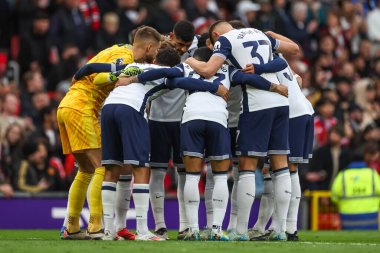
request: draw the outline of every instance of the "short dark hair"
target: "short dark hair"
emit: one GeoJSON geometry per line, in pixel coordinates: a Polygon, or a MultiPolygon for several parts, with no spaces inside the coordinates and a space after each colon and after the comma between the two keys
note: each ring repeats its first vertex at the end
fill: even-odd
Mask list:
{"type": "Polygon", "coordinates": [[[228,22],[223,20],[219,20],[217,21],[210,26],[209,31],[209,38],[211,42],[212,45],[216,44],[215,43],[215,42],[212,36],[213,31],[214,31],[219,24],[224,23],[228,23],[228,22]]]}
{"type": "Polygon", "coordinates": [[[189,21],[185,20],[181,20],[176,23],[173,29],[173,32],[175,36],[185,42],[188,42],[193,41],[195,34],[195,29],[193,24],[189,21]]]}
{"type": "Polygon", "coordinates": [[[209,35],[208,33],[204,33],[202,34],[198,37],[198,41],[197,46],[198,48],[203,47],[205,47],[207,44],[207,39],[209,39],[209,35]]]}
{"type": "Polygon", "coordinates": [[[138,41],[153,40],[157,42],[158,44],[161,40],[161,35],[157,30],[152,27],[148,26],[146,26],[139,28],[136,32],[133,40],[134,42],[138,41]]]}
{"type": "Polygon", "coordinates": [[[165,47],[160,49],[157,54],[156,57],[156,63],[163,66],[167,66],[172,67],[179,64],[181,62],[181,58],[177,51],[173,48],[169,46],[167,46],[165,47]]]}
{"type": "Polygon", "coordinates": [[[345,137],[345,133],[344,129],[342,125],[335,125],[329,129],[328,133],[331,134],[333,132],[337,134],[342,137],[345,137]]]}
{"type": "Polygon", "coordinates": [[[232,20],[228,22],[230,23],[229,24],[235,29],[242,29],[247,27],[239,20],[232,20]]]}
{"type": "Polygon", "coordinates": [[[206,47],[201,47],[197,49],[196,49],[193,56],[196,59],[200,61],[207,62],[211,57],[213,53],[213,52],[210,48],[206,47]]]}

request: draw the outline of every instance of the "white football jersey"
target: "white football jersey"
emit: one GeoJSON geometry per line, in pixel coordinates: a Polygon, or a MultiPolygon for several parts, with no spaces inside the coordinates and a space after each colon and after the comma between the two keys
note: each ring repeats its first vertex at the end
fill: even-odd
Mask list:
{"type": "MultiPolygon", "coordinates": [[[[174,89],[153,100],[151,103],[149,118],[151,120],[162,122],[176,122],[181,121],[182,116],[186,98],[186,94],[184,90],[180,89],[174,89]]],[[[198,39],[195,35],[193,41],[187,52],[184,53],[181,57],[181,62],[184,62],[187,58],[192,57],[196,49],[197,49],[198,39]]]]}
{"type": "MultiPolygon", "coordinates": [[[[247,64],[263,64],[267,63],[273,59],[273,55],[272,50],[278,48],[278,41],[270,38],[265,34],[257,29],[249,28],[244,28],[246,29],[233,30],[220,36],[214,47],[214,55],[221,57],[226,60],[228,59],[234,67],[240,69],[244,68],[247,64]]],[[[288,106],[289,103],[287,98],[276,93],[257,89],[250,86],[242,85],[243,98],[242,103],[242,112],[255,111],[282,106],[288,106]]],[[[261,76],[271,82],[279,85],[279,82],[276,73],[263,73],[261,76]]]]}
{"type": "MultiPolygon", "coordinates": [[[[288,89],[289,111],[289,118],[293,118],[298,117],[304,115],[314,115],[314,110],[311,104],[307,98],[303,94],[301,89],[291,69],[288,64],[288,67],[281,71],[277,72],[277,76],[281,84],[287,85],[288,89]]],[[[281,58],[285,60],[282,56],[281,58]]]]}
{"type": "MultiPolygon", "coordinates": [[[[227,110],[227,103],[224,99],[209,92],[189,92],[189,95],[187,96],[182,119],[182,123],[184,123],[193,120],[203,120],[212,121],[220,124],[227,128],[228,111],[227,110]]],[[[223,84],[228,90],[231,85],[231,79],[235,71],[230,71],[230,67],[225,64],[217,71],[216,75],[208,79],[204,79],[198,74],[187,64],[182,64],[178,67],[184,72],[184,77],[190,77],[196,79],[201,79],[208,82],[217,82],[223,84]]]]}
{"type": "MultiPolygon", "coordinates": [[[[113,90],[111,92],[104,102],[104,105],[111,104],[124,104],[129,106],[133,108],[140,113],[144,114],[147,101],[169,91],[167,87],[164,83],[164,79],[159,79],[145,84],[139,83],[133,83],[126,86],[121,86],[117,87],[113,90]]],[[[144,64],[134,63],[127,66],[135,66],[141,69],[146,70],[157,68],[162,68],[164,67],[152,64],[144,64]]]]}

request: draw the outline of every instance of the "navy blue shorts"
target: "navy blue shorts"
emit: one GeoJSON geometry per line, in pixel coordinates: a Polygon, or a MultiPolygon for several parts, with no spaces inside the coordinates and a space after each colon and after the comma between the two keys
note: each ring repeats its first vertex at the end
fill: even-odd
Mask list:
{"type": "Polygon", "coordinates": [[[167,168],[169,160],[172,159],[174,165],[178,168],[184,168],[182,160],[180,153],[180,134],[181,122],[161,122],[157,121],[149,120],[149,125],[151,145],[151,150],[150,165],[152,169],[157,168],[167,168]]]}
{"type": "Polygon", "coordinates": [[[102,165],[115,165],[130,164],[140,166],[148,167],[149,163],[150,141],[148,124],[144,116],[130,106],[121,104],[108,104],[103,107],[101,114],[102,161],[102,165]]]}
{"type": "Polygon", "coordinates": [[[283,107],[278,107],[261,110],[258,111],[248,112],[241,114],[239,119],[238,132],[236,151],[236,155],[241,156],[253,156],[264,157],[268,155],[279,154],[289,154],[288,134],[289,130],[289,106],[281,106],[283,107]]]}
{"type": "Polygon", "coordinates": [[[193,120],[182,124],[181,129],[181,152],[183,156],[190,156],[202,158],[205,157],[211,160],[223,160],[231,158],[231,149],[229,129],[218,123],[212,121],[200,120],[193,120]]]}
{"type": "Polygon", "coordinates": [[[313,129],[313,116],[309,115],[303,115],[298,117],[289,119],[289,141],[290,153],[288,157],[290,162],[295,163],[308,163],[309,156],[312,150],[313,140],[314,136],[313,129]],[[312,124],[312,126],[309,125],[312,124]]]}

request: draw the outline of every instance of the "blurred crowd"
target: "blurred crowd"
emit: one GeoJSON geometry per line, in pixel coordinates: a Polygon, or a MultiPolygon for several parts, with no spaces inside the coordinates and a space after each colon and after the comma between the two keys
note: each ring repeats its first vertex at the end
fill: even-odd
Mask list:
{"type": "MultiPolygon", "coordinates": [[[[334,177],[353,160],[363,160],[363,153],[368,145],[372,145],[372,154],[367,162],[368,166],[380,172],[379,146],[380,134],[380,0],[218,0],[160,0],[0,0],[0,140],[1,144],[0,191],[9,196],[14,191],[38,192],[67,190],[75,172],[74,157],[62,155],[56,116],[56,107],[69,88],[71,79],[76,70],[100,50],[118,43],[129,43],[131,31],[141,25],[150,25],[163,34],[169,34],[177,20],[187,19],[192,21],[198,34],[206,33],[211,23],[219,19],[239,19],[247,26],[266,31],[270,30],[282,34],[299,43],[304,53],[288,60],[293,70],[303,78],[303,91],[315,107],[315,146],[314,159],[299,172],[304,178],[304,189],[329,189],[334,177]]],[[[169,185],[174,184],[168,180],[169,185]]]]}

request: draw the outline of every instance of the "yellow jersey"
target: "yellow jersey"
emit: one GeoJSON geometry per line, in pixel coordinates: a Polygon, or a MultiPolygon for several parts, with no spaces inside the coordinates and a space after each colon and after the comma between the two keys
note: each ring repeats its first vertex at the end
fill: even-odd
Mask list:
{"type": "MultiPolygon", "coordinates": [[[[104,101],[114,87],[113,83],[106,85],[98,86],[93,83],[94,78],[96,77],[97,73],[95,73],[75,81],[70,88],[68,92],[61,102],[58,108],[71,108],[87,114],[91,114],[95,113],[97,115],[104,101]]],[[[127,64],[135,62],[131,45],[123,44],[125,45],[115,45],[100,52],[87,63],[108,63],[127,64]]]]}

